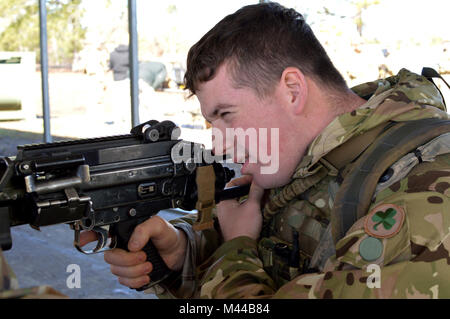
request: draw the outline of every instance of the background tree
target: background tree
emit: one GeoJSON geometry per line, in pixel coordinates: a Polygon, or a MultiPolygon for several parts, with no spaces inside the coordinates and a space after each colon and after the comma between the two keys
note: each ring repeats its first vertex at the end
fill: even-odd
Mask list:
{"type": "MultiPolygon", "coordinates": [[[[86,31],[81,22],[84,12],[80,5],[82,0],[49,0],[47,3],[47,26],[48,44],[49,64],[54,65],[71,64],[75,53],[81,50],[86,31]]],[[[38,1],[34,0],[0,0],[0,12],[4,13],[0,21],[0,50],[7,51],[35,51],[39,63],[39,14],[38,1]]]]}

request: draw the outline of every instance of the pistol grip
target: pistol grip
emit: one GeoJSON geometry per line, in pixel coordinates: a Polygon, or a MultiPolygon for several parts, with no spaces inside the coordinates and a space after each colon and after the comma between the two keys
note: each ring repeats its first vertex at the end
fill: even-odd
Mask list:
{"type": "Polygon", "coordinates": [[[167,278],[172,272],[168,267],[160,255],[157,249],[153,244],[150,239],[143,249],[147,256],[147,261],[151,262],[153,266],[153,270],[149,275],[151,280],[150,283],[141,287],[136,289],[138,291],[142,291],[152,287],[152,286],[157,284],[167,278]]]}
{"type": "MultiPolygon", "coordinates": [[[[141,249],[147,254],[147,261],[153,264],[153,269],[149,276],[151,280],[149,284],[143,286],[135,289],[138,291],[142,291],[152,287],[167,278],[172,272],[161,257],[157,249],[154,245],[150,239],[147,244],[141,249]]],[[[116,228],[113,233],[117,236],[117,247],[128,251],[128,243],[132,233],[133,233],[134,229],[139,223],[126,223],[122,224],[115,224],[116,228]]]]}

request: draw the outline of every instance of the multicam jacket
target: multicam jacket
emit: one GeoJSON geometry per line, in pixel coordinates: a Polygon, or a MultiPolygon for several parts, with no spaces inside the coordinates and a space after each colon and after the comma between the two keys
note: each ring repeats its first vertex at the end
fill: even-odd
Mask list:
{"type": "Polygon", "coordinates": [[[270,191],[270,197],[262,212],[264,219],[263,230],[258,241],[243,236],[223,243],[217,222],[215,229],[195,233],[191,226],[195,216],[173,221],[176,226],[184,230],[189,239],[188,252],[182,272],[164,284],[159,297],[204,298],[450,298],[450,134],[445,134],[421,147],[421,160],[414,154],[407,154],[391,167],[393,173],[386,179],[380,180],[367,214],[356,222],[335,244],[331,236],[330,223],[334,200],[340,185],[337,172],[323,163],[324,156],[349,140],[389,121],[401,122],[429,118],[449,119],[442,97],[434,85],[423,77],[403,69],[396,76],[354,87],[353,91],[368,101],[355,111],[339,116],[312,142],[288,185],[270,191]]]}

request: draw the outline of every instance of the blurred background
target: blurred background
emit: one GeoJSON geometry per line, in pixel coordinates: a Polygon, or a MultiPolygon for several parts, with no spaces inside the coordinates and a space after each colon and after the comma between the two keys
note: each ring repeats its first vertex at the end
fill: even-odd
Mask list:
{"type": "MultiPolygon", "coordinates": [[[[127,133],[131,129],[130,86],[127,70],[120,65],[128,56],[128,14],[127,1],[113,0],[47,0],[49,86],[51,129],[52,136],[79,138],[127,133]]],[[[395,74],[403,67],[419,73],[423,66],[433,67],[445,77],[450,77],[450,27],[445,0],[330,0],[300,1],[286,0],[279,3],[301,12],[350,86],[395,74]]],[[[138,59],[139,63],[139,121],[170,119],[182,127],[182,138],[204,142],[208,146],[210,142],[210,133],[200,113],[199,105],[195,97],[187,99],[188,93],[182,89],[187,52],[196,41],[222,18],[247,4],[257,3],[259,1],[211,1],[201,0],[183,1],[179,0],[153,1],[137,0],[138,59]]],[[[7,61],[15,57],[21,57],[21,64],[0,63],[0,128],[39,133],[43,133],[39,40],[38,0],[0,0],[0,60],[7,61]],[[22,108],[25,112],[14,112],[11,108],[12,99],[16,108],[22,108]]],[[[442,93],[448,94],[446,87],[442,93]]]]}
{"type": "MultiPolygon", "coordinates": [[[[131,128],[130,82],[128,68],[122,65],[128,61],[128,2],[123,0],[47,0],[50,128],[54,140],[94,137],[128,133],[131,128]]],[[[301,12],[350,86],[396,74],[403,67],[420,74],[422,67],[433,67],[450,83],[450,25],[445,0],[331,0],[299,1],[287,0],[278,2],[301,12]]],[[[211,132],[201,115],[198,101],[183,90],[183,79],[187,53],[190,47],[221,19],[245,5],[260,2],[236,0],[219,1],[195,0],[188,1],[176,0],[154,1],[136,0],[137,20],[139,75],[139,118],[141,123],[153,119],[159,120],[170,119],[182,128],[181,138],[210,146],[211,132]]],[[[39,9],[37,0],[0,0],[0,156],[16,155],[16,145],[43,142],[43,122],[39,35],[39,9]]],[[[13,229],[14,248],[5,254],[18,275],[22,287],[44,284],[52,285],[72,298],[154,298],[156,296],[139,294],[118,284],[101,256],[87,257],[79,254],[71,247],[72,238],[64,225],[50,226],[52,231],[39,233],[25,226],[13,229]],[[66,285],[66,266],[73,263],[81,265],[83,276],[82,289],[69,289],[66,285]]],[[[449,90],[437,79],[446,100],[450,101],[449,90]]],[[[164,217],[170,219],[178,216],[168,213],[164,217]]]]}

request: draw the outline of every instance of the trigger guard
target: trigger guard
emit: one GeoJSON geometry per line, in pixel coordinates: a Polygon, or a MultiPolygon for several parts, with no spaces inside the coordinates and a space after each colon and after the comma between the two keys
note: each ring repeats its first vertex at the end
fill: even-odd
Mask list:
{"type": "Polygon", "coordinates": [[[111,237],[111,241],[110,246],[106,247],[108,240],[108,236],[109,230],[104,228],[100,226],[96,226],[91,229],[95,232],[97,236],[97,244],[95,248],[90,250],[85,250],[80,246],[79,245],[79,236],[80,232],[79,230],[75,230],[75,238],[74,245],[78,251],[79,251],[85,254],[93,254],[102,252],[113,249],[116,247],[117,241],[115,236],[111,237]]]}

